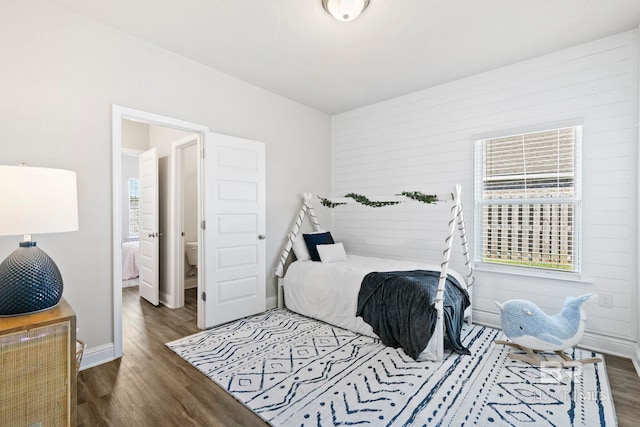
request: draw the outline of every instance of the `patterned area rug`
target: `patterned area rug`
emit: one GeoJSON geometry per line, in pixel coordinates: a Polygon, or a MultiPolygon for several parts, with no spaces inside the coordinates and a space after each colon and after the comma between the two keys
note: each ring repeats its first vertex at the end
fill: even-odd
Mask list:
{"type": "MultiPolygon", "coordinates": [[[[345,425],[403,426],[424,425],[461,426],[466,425],[489,426],[614,426],[616,421],[604,362],[577,368],[539,368],[507,358],[510,348],[493,344],[494,339],[506,339],[500,330],[473,325],[463,328],[463,343],[470,348],[473,356],[448,355],[443,362],[416,362],[400,350],[384,347],[379,340],[357,334],[281,309],[276,309],[223,325],[167,344],[173,350],[273,426],[322,426],[345,425]]],[[[595,353],[577,349],[570,355],[576,358],[597,357],[595,353]]]]}

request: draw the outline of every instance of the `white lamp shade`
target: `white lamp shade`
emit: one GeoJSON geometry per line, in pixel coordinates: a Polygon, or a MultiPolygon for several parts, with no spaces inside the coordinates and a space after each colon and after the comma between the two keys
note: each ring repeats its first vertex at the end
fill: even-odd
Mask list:
{"type": "Polygon", "coordinates": [[[2,166],[0,168],[0,235],[22,235],[73,231],[78,230],[78,209],[76,176],[75,172],[66,170],[20,166],[2,166]]]}
{"type": "Polygon", "coordinates": [[[367,6],[368,6],[369,0],[323,0],[323,5],[328,12],[337,19],[341,21],[350,21],[358,17],[367,6]]]}

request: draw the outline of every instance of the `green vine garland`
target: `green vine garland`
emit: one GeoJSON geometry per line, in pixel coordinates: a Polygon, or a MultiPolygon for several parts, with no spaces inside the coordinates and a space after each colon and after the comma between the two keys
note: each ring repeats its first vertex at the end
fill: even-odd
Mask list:
{"type": "Polygon", "coordinates": [[[334,208],[341,205],[346,205],[346,203],[344,202],[340,202],[334,203],[336,202],[331,202],[329,199],[321,197],[317,196],[320,200],[322,205],[328,208],[334,208]]]}
{"type": "Polygon", "coordinates": [[[436,203],[438,200],[437,195],[430,195],[419,192],[408,192],[404,191],[400,194],[411,199],[419,201],[423,203],[432,204],[432,203],[436,203]]]}
{"type": "MultiPolygon", "coordinates": [[[[399,201],[371,201],[365,196],[354,193],[348,193],[343,197],[350,197],[358,203],[370,207],[381,207],[399,204],[399,201]]],[[[414,200],[429,204],[435,203],[439,200],[436,195],[429,195],[419,192],[407,192],[405,191],[400,194],[413,200],[414,200]]],[[[334,208],[341,205],[345,205],[345,202],[333,202],[326,198],[318,197],[320,200],[322,205],[328,208],[334,208]]]]}
{"type": "Polygon", "coordinates": [[[349,193],[344,196],[354,199],[356,202],[369,207],[381,207],[399,204],[401,202],[393,201],[371,201],[365,196],[359,194],[353,193],[349,193]]]}

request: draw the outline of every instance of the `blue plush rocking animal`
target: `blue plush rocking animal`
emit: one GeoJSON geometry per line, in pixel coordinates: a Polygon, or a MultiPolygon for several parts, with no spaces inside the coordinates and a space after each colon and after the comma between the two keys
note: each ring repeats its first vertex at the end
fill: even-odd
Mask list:
{"type": "Polygon", "coordinates": [[[570,367],[588,363],[596,363],[602,360],[598,358],[575,360],[566,355],[562,350],[575,346],[580,340],[584,332],[586,316],[582,305],[595,294],[590,293],[580,296],[566,298],[561,312],[553,316],[549,316],[533,303],[526,300],[510,300],[501,304],[496,302],[501,311],[501,324],[503,332],[512,341],[495,340],[496,344],[507,345],[526,352],[524,353],[509,353],[510,358],[538,365],[544,362],[564,367],[570,367]],[[562,359],[559,361],[546,358],[537,352],[553,352],[562,359]]]}

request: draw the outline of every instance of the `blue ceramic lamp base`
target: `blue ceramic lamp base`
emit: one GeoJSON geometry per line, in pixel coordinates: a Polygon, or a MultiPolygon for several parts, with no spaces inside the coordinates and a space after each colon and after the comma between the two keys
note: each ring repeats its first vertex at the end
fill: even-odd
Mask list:
{"type": "Polygon", "coordinates": [[[0,264],[0,316],[12,316],[26,314],[46,310],[57,305],[62,296],[63,288],[63,282],[60,272],[53,260],[43,251],[36,247],[36,242],[25,241],[0,264]]]}

